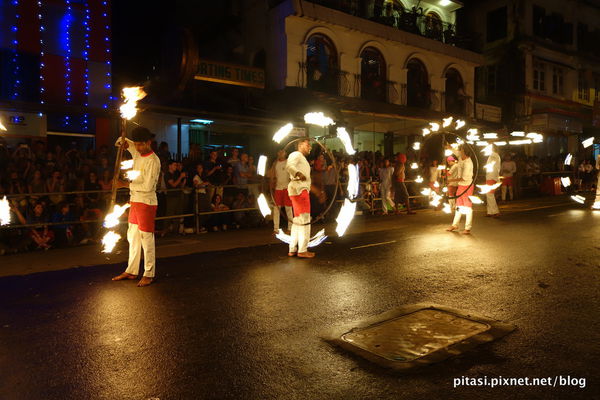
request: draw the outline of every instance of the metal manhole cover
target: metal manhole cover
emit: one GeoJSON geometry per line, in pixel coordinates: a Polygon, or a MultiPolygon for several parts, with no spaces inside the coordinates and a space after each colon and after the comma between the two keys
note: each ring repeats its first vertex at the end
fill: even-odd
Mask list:
{"type": "Polygon", "coordinates": [[[435,309],[423,309],[367,328],[353,331],[342,336],[343,340],[372,353],[389,360],[403,362],[412,361],[486,331],[490,329],[490,325],[465,318],[443,311],[435,309]]]}
{"type": "Polygon", "coordinates": [[[445,306],[426,303],[407,305],[360,321],[350,322],[329,330],[322,335],[325,340],[377,364],[402,371],[406,371],[429,364],[439,362],[470,350],[481,344],[496,340],[513,331],[515,326],[483,316],[445,306]]]}

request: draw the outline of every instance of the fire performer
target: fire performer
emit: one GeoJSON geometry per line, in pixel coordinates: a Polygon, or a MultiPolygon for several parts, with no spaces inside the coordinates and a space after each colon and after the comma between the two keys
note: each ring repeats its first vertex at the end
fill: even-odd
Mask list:
{"type": "Polygon", "coordinates": [[[300,140],[297,145],[297,151],[291,153],[287,159],[286,169],[291,181],[288,185],[288,193],[292,203],[294,217],[291,232],[291,240],[289,244],[289,249],[288,256],[292,256],[296,255],[302,258],[312,258],[316,255],[308,250],[308,245],[310,238],[310,222],[311,218],[310,211],[311,169],[306,157],[310,154],[311,146],[309,139],[305,138],[300,140]]]}
{"type": "Polygon", "coordinates": [[[453,224],[445,230],[450,231],[454,231],[458,229],[462,214],[466,214],[465,230],[461,233],[466,234],[470,234],[473,216],[472,203],[468,196],[473,196],[474,185],[472,185],[473,179],[473,163],[471,159],[467,154],[464,145],[460,145],[457,149],[455,154],[458,156],[458,183],[457,194],[460,195],[457,199],[456,204],[457,208],[456,209],[453,224]]]}
{"type": "Polygon", "coordinates": [[[290,181],[290,177],[287,171],[287,157],[285,149],[280,149],[277,154],[277,159],[273,165],[271,173],[271,184],[274,191],[274,198],[275,206],[273,210],[274,235],[278,233],[280,225],[280,208],[285,207],[288,223],[287,231],[291,231],[292,227],[293,214],[292,213],[292,203],[288,193],[288,186],[290,181]]]}
{"type": "MultiPolygon", "coordinates": [[[[142,250],[144,254],[144,274],[137,286],[141,287],[151,285],[155,275],[155,245],[154,238],[155,218],[157,207],[156,185],[158,181],[161,165],[158,156],[153,152],[151,145],[154,135],[146,127],[136,127],[132,132],[132,140],[125,138],[126,142],[124,146],[133,157],[133,171],[139,171],[139,176],[129,182],[119,181],[118,187],[130,187],[130,205],[127,236],[129,244],[129,257],[127,269],[121,274],[113,278],[114,281],[136,279],[138,275],[142,250]]],[[[117,139],[116,146],[120,146],[122,138],[117,139]]]]}
{"type": "MultiPolygon", "coordinates": [[[[494,186],[499,180],[501,165],[501,159],[494,144],[490,144],[490,152],[486,164],[486,185],[494,186]]],[[[499,210],[495,195],[495,188],[486,194],[487,206],[487,217],[492,217],[496,218],[500,216],[499,210]]]]}

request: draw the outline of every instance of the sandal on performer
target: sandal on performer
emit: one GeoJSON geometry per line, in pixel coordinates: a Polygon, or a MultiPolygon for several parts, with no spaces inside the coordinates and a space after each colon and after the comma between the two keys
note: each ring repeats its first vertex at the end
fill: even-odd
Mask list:
{"type": "Polygon", "coordinates": [[[453,225],[448,228],[446,228],[446,231],[450,232],[455,231],[458,229],[458,226],[455,226],[453,225]]]}

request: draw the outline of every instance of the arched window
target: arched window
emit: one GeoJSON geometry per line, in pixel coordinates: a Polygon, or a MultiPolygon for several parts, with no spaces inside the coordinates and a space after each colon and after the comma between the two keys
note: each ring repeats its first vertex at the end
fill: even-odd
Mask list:
{"type": "Polygon", "coordinates": [[[266,54],[264,49],[262,49],[255,53],[252,65],[257,68],[262,68],[264,69],[266,65],[266,54]]]}
{"type": "Polygon", "coordinates": [[[407,105],[412,107],[429,108],[431,103],[429,86],[428,73],[424,65],[420,60],[413,58],[407,63],[407,105]]]}
{"type": "Polygon", "coordinates": [[[425,36],[433,39],[442,41],[443,37],[443,25],[442,21],[440,17],[437,13],[433,12],[428,12],[425,18],[425,36]]]}
{"type": "Polygon", "coordinates": [[[462,77],[458,71],[453,68],[449,68],[445,75],[445,111],[454,114],[465,114],[466,98],[462,77]]]}
{"type": "Polygon", "coordinates": [[[318,91],[329,92],[327,93],[338,94],[338,66],[337,53],[335,47],[329,38],[321,34],[315,34],[310,37],[307,42],[306,66],[307,80],[307,88],[318,91]]]}
{"type": "Polygon", "coordinates": [[[361,53],[361,97],[368,100],[385,102],[387,101],[386,90],[386,63],[380,51],[373,47],[366,47],[361,53]]]}

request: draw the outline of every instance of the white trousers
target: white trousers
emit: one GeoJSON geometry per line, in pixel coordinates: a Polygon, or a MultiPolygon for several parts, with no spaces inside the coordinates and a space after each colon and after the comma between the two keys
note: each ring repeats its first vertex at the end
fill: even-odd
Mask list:
{"type": "Polygon", "coordinates": [[[600,202],[600,172],[598,175],[598,178],[596,190],[595,203],[600,202]]]}
{"type": "Polygon", "coordinates": [[[289,246],[289,252],[292,253],[296,252],[300,253],[304,253],[308,251],[308,245],[310,238],[310,229],[311,227],[310,222],[311,218],[310,213],[304,213],[297,217],[293,217],[293,224],[291,228],[291,240],[289,246]]]}
{"type": "MultiPolygon", "coordinates": [[[[473,212],[472,208],[460,207],[462,208],[464,212],[466,209],[466,215],[465,230],[471,230],[472,226],[473,216],[473,212]]],[[[452,225],[458,227],[462,217],[462,213],[458,208],[455,213],[454,220],[452,225]]]]}
{"type": "Polygon", "coordinates": [[[502,200],[505,201],[506,199],[507,186],[509,191],[510,200],[513,200],[514,195],[513,191],[513,186],[508,186],[503,185],[501,186],[502,200]]]}
{"type": "Polygon", "coordinates": [[[495,194],[493,191],[492,192],[488,192],[486,195],[487,205],[487,214],[490,215],[494,215],[499,214],[499,209],[496,201],[495,194]]]}
{"type": "Polygon", "coordinates": [[[380,189],[381,189],[381,193],[380,193],[382,201],[382,207],[383,213],[387,213],[388,211],[388,206],[392,208],[392,210],[395,206],[395,204],[392,197],[391,186],[384,186],[382,185],[380,189]]]}
{"type": "Polygon", "coordinates": [[[129,223],[127,237],[129,244],[129,255],[128,266],[125,272],[134,275],[138,275],[139,273],[140,262],[143,249],[144,257],[144,276],[152,278],[155,276],[155,248],[154,233],[140,231],[138,225],[136,224],[129,223]]]}
{"type": "MultiPolygon", "coordinates": [[[[279,231],[280,223],[280,206],[275,206],[273,209],[272,213],[273,217],[274,231],[277,232],[279,231]]],[[[288,230],[290,230],[291,232],[292,226],[292,222],[293,218],[292,207],[290,206],[285,206],[285,210],[288,222],[288,230]]]]}
{"type": "Polygon", "coordinates": [[[454,212],[456,211],[456,199],[448,199],[448,202],[451,208],[451,211],[454,212]]]}

